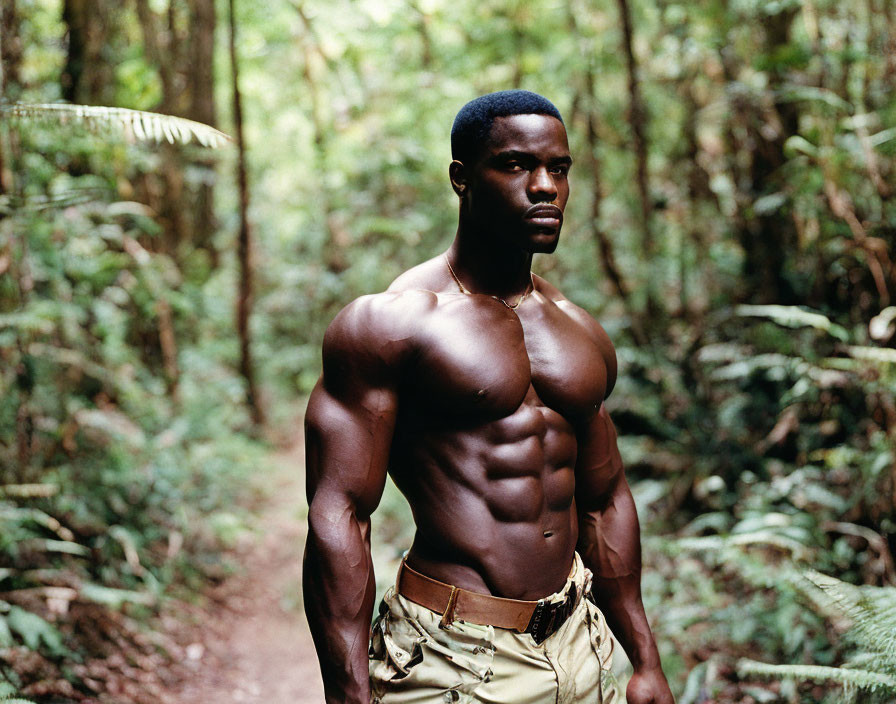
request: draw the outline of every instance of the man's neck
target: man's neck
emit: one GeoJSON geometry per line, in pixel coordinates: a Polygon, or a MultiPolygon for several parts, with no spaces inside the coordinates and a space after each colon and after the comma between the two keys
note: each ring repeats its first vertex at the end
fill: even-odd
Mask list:
{"type": "Polygon", "coordinates": [[[518,298],[530,290],[532,284],[531,273],[532,254],[504,243],[496,242],[494,237],[486,235],[481,237],[474,233],[459,232],[447,253],[450,266],[461,285],[472,293],[496,296],[505,300],[518,298]]]}

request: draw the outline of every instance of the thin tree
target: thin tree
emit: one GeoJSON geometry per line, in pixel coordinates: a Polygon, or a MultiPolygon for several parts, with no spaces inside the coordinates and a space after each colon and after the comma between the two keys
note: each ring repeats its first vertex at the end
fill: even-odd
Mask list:
{"type": "MultiPolygon", "coordinates": [[[[329,145],[328,135],[330,126],[324,111],[324,105],[328,102],[322,91],[322,85],[330,80],[322,81],[315,74],[315,63],[327,69],[330,75],[338,75],[332,61],[323,50],[321,41],[312,22],[299,3],[293,1],[292,6],[296,11],[306,32],[301,40],[303,59],[303,76],[311,102],[310,116],[313,128],[313,138],[315,162],[319,170],[323,170],[328,161],[329,145]],[[321,61],[316,63],[315,56],[321,61]]],[[[326,186],[322,186],[317,194],[320,215],[326,229],[327,238],[324,253],[324,260],[328,270],[333,273],[339,273],[349,267],[345,251],[350,243],[350,237],[338,221],[333,205],[332,195],[326,186]]]]}
{"type": "MultiPolygon", "coordinates": [[[[190,33],[191,39],[187,58],[191,67],[188,80],[190,98],[188,118],[213,126],[217,125],[217,114],[214,97],[214,59],[215,31],[217,20],[214,0],[190,0],[190,33]]],[[[203,179],[196,188],[195,201],[195,213],[191,223],[193,243],[207,252],[214,267],[218,262],[218,252],[211,242],[217,227],[214,211],[213,179],[203,179]]],[[[216,159],[210,154],[204,153],[194,162],[209,174],[214,173],[216,159]]]]}
{"type": "MultiPolygon", "coordinates": [[[[22,59],[22,41],[20,31],[20,20],[16,5],[16,0],[5,0],[0,6],[0,99],[7,102],[13,102],[17,99],[20,88],[20,71],[22,59]]],[[[0,195],[10,190],[10,182],[12,175],[5,165],[2,136],[0,133],[0,195]]]]}
{"type": "Polygon", "coordinates": [[[585,14],[581,8],[571,3],[567,9],[567,19],[571,36],[577,40],[584,60],[584,66],[580,84],[574,95],[569,114],[569,124],[576,124],[580,114],[585,123],[586,163],[588,167],[591,194],[590,227],[597,249],[600,264],[614,290],[625,306],[630,318],[632,336],[640,345],[647,342],[641,318],[632,306],[630,286],[617,262],[613,241],[600,223],[604,191],[602,179],[602,166],[598,151],[598,103],[595,88],[595,59],[593,42],[584,36],[577,18],[580,13],[585,14]]]}
{"type": "MultiPolygon", "coordinates": [[[[33,361],[28,352],[28,332],[17,330],[15,339],[18,353],[15,376],[18,395],[18,405],[16,413],[17,463],[16,474],[12,479],[24,482],[31,465],[34,430],[34,415],[32,411],[32,393],[34,386],[34,374],[33,361]]],[[[11,102],[17,97],[20,89],[20,71],[22,59],[21,23],[14,0],[0,6],[0,92],[0,101],[11,102]]],[[[13,230],[9,241],[0,252],[4,257],[17,287],[19,307],[24,308],[33,290],[33,280],[28,259],[28,240],[25,232],[13,230]]],[[[9,192],[14,202],[22,200],[24,188],[22,179],[16,177],[21,165],[21,149],[16,135],[10,131],[0,134],[0,196],[9,192]],[[5,164],[3,139],[8,136],[10,150],[9,165],[5,164]]],[[[0,219],[5,216],[0,211],[0,219]]]]}
{"type": "Polygon", "coordinates": [[[643,253],[647,263],[648,277],[647,282],[648,312],[652,312],[656,309],[657,303],[653,271],[656,249],[650,218],[652,207],[649,192],[648,163],[648,143],[646,131],[647,113],[640,87],[637,62],[633,47],[633,29],[631,9],[628,0],[617,0],[622,32],[623,52],[625,56],[629,101],[627,116],[635,154],[636,170],[636,182],[639,200],[638,220],[641,231],[643,253]]]}
{"type": "Polygon", "coordinates": [[[240,360],[239,369],[246,382],[246,399],[253,422],[257,427],[264,423],[264,415],[259,401],[252,360],[249,324],[252,302],[251,232],[248,214],[249,204],[249,193],[246,160],[246,151],[243,127],[242,98],[239,87],[239,71],[236,48],[236,26],[234,0],[229,0],[229,49],[233,90],[233,104],[234,126],[238,153],[237,172],[240,222],[237,243],[237,250],[240,273],[239,279],[236,322],[240,345],[240,360]]]}

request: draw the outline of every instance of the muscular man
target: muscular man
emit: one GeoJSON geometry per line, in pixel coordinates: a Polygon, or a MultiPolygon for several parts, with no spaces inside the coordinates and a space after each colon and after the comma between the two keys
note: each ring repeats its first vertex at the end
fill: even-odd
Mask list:
{"type": "Polygon", "coordinates": [[[672,699],[640,598],[640,528],[617,448],[615,431],[603,404],[616,380],[616,352],[601,326],[530,269],[533,254],[556,249],[569,189],[570,155],[562,116],[548,100],[525,91],[507,91],[476,98],[457,114],[451,136],[450,182],[459,199],[459,228],[448,251],[404,273],[383,293],[361,297],[341,311],[324,335],[322,376],[311,397],[306,417],[309,529],[304,565],[304,598],[329,703],[362,702],[621,702],[610,671],[612,649],[607,622],[635,666],[626,694],[629,704],[671,704],[672,699]],[[375,586],[370,550],[370,517],[381,497],[388,471],[409,502],[416,524],[416,536],[370,633],[375,586]]]}

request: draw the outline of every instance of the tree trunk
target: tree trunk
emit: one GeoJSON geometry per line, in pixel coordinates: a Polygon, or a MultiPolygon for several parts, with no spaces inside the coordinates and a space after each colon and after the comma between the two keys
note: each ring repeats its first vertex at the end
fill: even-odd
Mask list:
{"type": "Polygon", "coordinates": [[[605,231],[599,226],[602,198],[602,186],[600,178],[600,162],[597,155],[598,139],[596,121],[592,108],[587,115],[586,143],[588,147],[587,160],[591,168],[592,176],[592,204],[590,218],[591,229],[600,253],[601,264],[616,292],[624,302],[628,303],[630,290],[617,264],[612,242],[605,231]]]}
{"type": "Polygon", "coordinates": [[[649,190],[648,159],[648,142],[646,132],[647,113],[640,88],[637,63],[633,47],[633,29],[631,11],[628,0],[617,0],[617,5],[619,10],[626,67],[629,101],[627,116],[635,154],[636,172],[636,182],[640,207],[638,214],[638,220],[641,231],[643,255],[648,276],[646,284],[647,296],[647,309],[649,313],[656,310],[658,303],[653,264],[656,256],[656,246],[651,226],[651,215],[652,207],[649,190]]]}
{"type": "Polygon", "coordinates": [[[117,35],[118,9],[113,3],[107,6],[100,0],[64,0],[63,11],[63,20],[67,28],[68,40],[66,61],[61,78],[63,99],[73,103],[97,105],[115,105],[115,63],[108,55],[117,35]]]}
{"type": "MultiPolygon", "coordinates": [[[[316,54],[328,68],[332,68],[326,56],[320,48],[320,44],[310,20],[300,5],[293,3],[307,33],[302,45],[304,58],[303,73],[312,104],[311,117],[313,129],[316,167],[320,172],[324,171],[328,160],[328,133],[330,128],[323,113],[320,81],[315,77],[313,67],[313,55],[316,54]]],[[[345,251],[350,243],[350,237],[338,221],[331,202],[330,192],[323,186],[318,190],[317,199],[321,216],[327,235],[324,259],[328,270],[334,273],[339,273],[349,267],[345,251]]]]}
{"type": "MultiPolygon", "coordinates": [[[[214,96],[214,57],[216,13],[214,0],[190,0],[189,84],[190,104],[188,118],[213,126],[217,126],[217,117],[214,96]]],[[[207,252],[213,266],[217,266],[219,258],[211,240],[217,228],[214,212],[214,172],[216,159],[205,149],[204,154],[193,163],[209,176],[201,181],[195,193],[195,202],[191,208],[192,218],[191,236],[195,246],[207,252]]]]}
{"type": "MultiPolygon", "coordinates": [[[[17,468],[14,482],[25,482],[31,477],[35,428],[32,397],[35,386],[35,368],[34,359],[28,349],[34,336],[34,332],[21,328],[15,329],[15,344],[18,352],[15,376],[15,383],[18,394],[18,405],[16,413],[17,468]]],[[[14,228],[10,250],[12,254],[11,270],[17,286],[19,310],[26,310],[33,291],[35,281],[32,273],[28,234],[24,228],[14,228]],[[14,254],[18,248],[18,260],[14,254]]],[[[11,192],[19,203],[23,202],[25,194],[25,185],[20,168],[23,162],[23,150],[15,130],[10,130],[10,150],[12,173],[11,192]]]]}
{"type": "MultiPolygon", "coordinates": [[[[796,132],[798,115],[794,103],[776,99],[779,87],[785,79],[782,69],[774,68],[768,72],[768,86],[764,103],[758,104],[732,93],[729,104],[730,117],[725,132],[729,151],[728,160],[733,182],[736,186],[735,199],[738,206],[734,225],[735,235],[744,253],[743,270],[745,289],[741,298],[758,303],[792,303],[796,295],[784,274],[788,251],[796,242],[795,225],[782,206],[769,205],[759,214],[753,213],[755,203],[763,197],[777,194],[780,186],[779,168],[785,163],[784,146],[787,139],[796,132]],[[749,153],[749,163],[742,170],[738,165],[738,154],[741,150],[749,153]]],[[[769,17],[763,26],[765,33],[764,55],[770,56],[787,43],[795,10],[785,10],[769,17]]],[[[731,52],[723,48],[719,51],[727,83],[738,79],[731,52]]]]}
{"type": "MultiPolygon", "coordinates": [[[[154,11],[147,0],[135,0],[136,13],[143,33],[143,43],[147,57],[157,70],[161,86],[161,98],[155,110],[167,114],[180,116],[215,126],[217,118],[214,96],[214,42],[216,19],[214,0],[189,0],[186,13],[182,3],[170,0],[163,13],[154,11]]],[[[217,264],[218,256],[212,242],[217,226],[213,206],[214,173],[216,158],[206,150],[196,158],[188,158],[182,148],[168,148],[166,144],[162,149],[162,164],[157,176],[147,179],[148,187],[142,195],[148,205],[158,212],[164,228],[163,249],[178,262],[195,247],[207,251],[212,267],[217,264]],[[184,182],[183,174],[191,164],[204,171],[208,176],[195,185],[184,182]]]]}
{"type": "MultiPolygon", "coordinates": [[[[600,178],[601,168],[597,152],[598,142],[597,125],[592,102],[587,114],[586,130],[587,160],[591,168],[593,181],[592,206],[589,220],[593,236],[597,245],[602,266],[615,290],[621,299],[629,314],[631,336],[639,346],[648,343],[648,337],[644,330],[642,318],[631,306],[630,289],[616,261],[613,244],[609,236],[600,225],[600,216],[602,200],[602,186],[600,178]]],[[[593,76],[590,66],[586,77],[593,89],[593,76]]]]}
{"type": "MultiPolygon", "coordinates": [[[[794,224],[780,206],[765,210],[755,218],[743,244],[748,252],[746,273],[753,286],[753,297],[764,303],[794,303],[794,292],[785,275],[785,267],[788,251],[796,241],[794,224]]],[[[753,199],[777,193],[780,183],[777,173],[786,160],[784,145],[788,138],[798,131],[798,114],[794,103],[777,99],[778,88],[785,79],[783,70],[777,68],[769,72],[770,108],[763,112],[754,111],[748,123],[752,143],[757,146],[752,151],[750,178],[753,199]]],[[[788,45],[790,27],[795,16],[795,10],[785,10],[768,18],[765,24],[767,55],[771,55],[781,47],[788,45]]]]}
{"type": "Polygon", "coordinates": [[[575,91],[567,118],[570,125],[577,124],[580,114],[585,122],[586,150],[586,162],[590,173],[591,207],[589,222],[601,266],[616,293],[622,301],[631,321],[630,329],[632,336],[639,345],[647,342],[641,318],[632,306],[630,297],[631,289],[617,263],[613,242],[600,223],[603,198],[602,169],[598,151],[599,142],[597,110],[598,105],[595,91],[594,48],[584,39],[578,20],[580,9],[570,3],[567,9],[567,17],[571,36],[579,42],[581,53],[586,58],[581,90],[575,91]]]}
{"type": "Polygon", "coordinates": [[[161,102],[157,108],[159,112],[170,113],[173,108],[171,96],[175,93],[173,70],[169,49],[170,44],[175,38],[170,36],[170,32],[163,32],[156,15],[150,8],[147,0],[136,0],[136,9],[139,23],[143,33],[144,49],[149,60],[156,68],[158,72],[162,91],[161,102]]]}
{"type": "Polygon", "coordinates": [[[20,19],[17,9],[16,0],[4,0],[0,8],[0,74],[2,74],[2,82],[0,86],[3,98],[10,102],[15,102],[19,98],[20,82],[20,73],[23,49],[20,28],[20,19]]]}
{"type": "Polygon", "coordinates": [[[265,421],[258,396],[252,360],[249,322],[252,300],[251,236],[248,214],[249,204],[249,194],[246,161],[246,150],[243,130],[242,101],[239,85],[239,69],[236,48],[236,26],[234,0],[229,0],[229,49],[233,90],[233,106],[234,124],[238,152],[237,175],[239,194],[239,204],[240,222],[237,244],[240,273],[237,307],[237,329],[240,342],[240,371],[245,380],[247,402],[254,425],[261,426],[265,421]]]}
{"type": "MultiPolygon", "coordinates": [[[[0,92],[0,98],[9,102],[14,102],[18,99],[20,91],[20,70],[22,58],[22,42],[20,28],[20,18],[17,11],[16,0],[5,0],[0,6],[0,92]]],[[[6,162],[5,145],[3,130],[0,130],[0,195],[9,192],[12,188],[13,170],[7,167],[6,162]]],[[[0,220],[4,215],[0,214],[0,220]]]]}
{"type": "Polygon", "coordinates": [[[891,89],[896,88],[896,2],[893,0],[884,0],[883,14],[886,24],[886,37],[884,49],[884,54],[886,58],[886,66],[884,78],[884,82],[889,85],[891,89]]]}

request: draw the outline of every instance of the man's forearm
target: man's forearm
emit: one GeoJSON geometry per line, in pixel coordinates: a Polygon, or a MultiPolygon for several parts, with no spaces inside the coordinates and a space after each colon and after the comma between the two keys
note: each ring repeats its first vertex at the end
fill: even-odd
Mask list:
{"type": "Polygon", "coordinates": [[[611,579],[595,576],[592,589],[596,603],[604,614],[611,629],[625,650],[635,670],[660,668],[660,661],[654,638],[648,623],[641,599],[640,591],[634,587],[641,579],[633,576],[611,579]]]}
{"type": "Polygon", "coordinates": [[[369,704],[368,652],[369,631],[375,593],[375,584],[369,545],[369,521],[359,521],[352,511],[336,514],[319,511],[312,505],[309,515],[309,533],[306,545],[303,573],[304,604],[319,660],[328,704],[369,704]]]}
{"type": "Polygon", "coordinates": [[[596,602],[604,614],[612,631],[623,647],[636,670],[658,668],[660,664],[657,648],[644,611],[640,588],[641,570],[640,532],[635,505],[627,484],[622,478],[603,510],[580,514],[579,550],[586,564],[594,574],[592,590],[596,602]]]}

